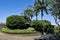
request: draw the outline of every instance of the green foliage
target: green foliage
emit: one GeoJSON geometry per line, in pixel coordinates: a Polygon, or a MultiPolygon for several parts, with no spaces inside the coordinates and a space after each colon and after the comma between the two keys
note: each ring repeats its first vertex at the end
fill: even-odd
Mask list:
{"type": "Polygon", "coordinates": [[[31,22],[31,26],[35,25],[40,26],[47,26],[51,25],[50,21],[44,20],[36,20],[38,21],[34,20],[31,22]]]}
{"type": "Polygon", "coordinates": [[[52,33],[54,32],[54,27],[55,26],[51,25],[50,21],[44,20],[36,20],[38,21],[34,20],[30,22],[29,18],[28,18],[25,16],[11,15],[13,16],[9,16],[6,21],[6,24],[9,29],[26,29],[30,27],[34,28],[35,30],[39,32],[52,33]]]}
{"type": "Polygon", "coordinates": [[[30,28],[22,30],[19,29],[13,30],[7,28],[3,28],[1,31],[5,33],[14,34],[31,34],[37,32],[32,28],[30,28]]]}
{"type": "Polygon", "coordinates": [[[47,33],[48,31],[50,34],[53,27],[51,25],[50,21],[45,20],[41,20],[40,23],[40,24],[42,27],[42,32],[46,32],[47,33]]]}
{"type": "Polygon", "coordinates": [[[35,25],[38,26],[36,25],[40,25],[40,21],[33,20],[33,22],[32,20],[30,24],[31,26],[35,25]]]}
{"type": "Polygon", "coordinates": [[[27,24],[28,24],[29,19],[24,16],[13,15],[8,17],[7,16],[6,23],[7,27],[11,29],[24,29],[28,28],[27,24]]]}
{"type": "Polygon", "coordinates": [[[33,20],[31,23],[31,25],[36,31],[40,32],[44,32],[49,33],[47,32],[52,33],[54,27],[51,25],[50,21],[44,20],[36,20],[38,21],[33,20]]]}
{"type": "Polygon", "coordinates": [[[32,28],[34,28],[36,31],[41,32],[42,30],[42,26],[40,25],[40,21],[33,20],[30,24],[32,28]]]}

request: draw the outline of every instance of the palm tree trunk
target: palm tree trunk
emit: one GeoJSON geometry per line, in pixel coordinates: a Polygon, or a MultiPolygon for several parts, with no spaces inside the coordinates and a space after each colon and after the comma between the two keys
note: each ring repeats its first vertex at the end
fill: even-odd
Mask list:
{"type": "MultiPolygon", "coordinates": [[[[43,14],[44,16],[43,12],[43,8],[42,7],[41,14],[41,20],[43,20],[43,14]]],[[[42,32],[43,30],[42,35],[44,35],[44,28],[43,27],[42,32]]],[[[44,0],[42,0],[42,4],[44,4],[44,0]]]]}
{"type": "MultiPolygon", "coordinates": [[[[43,8],[41,11],[41,19],[43,22],[43,14],[44,16],[43,12],[43,8]]],[[[42,30],[42,35],[44,35],[44,27],[42,30]]]]}
{"type": "Polygon", "coordinates": [[[43,11],[43,10],[41,10],[41,20],[43,20],[43,14],[44,16],[43,11]]]}
{"type": "MultiPolygon", "coordinates": [[[[44,16],[43,11],[43,7],[41,10],[41,20],[43,20],[43,14],[44,16]]],[[[42,4],[44,4],[44,0],[42,0],[42,4]]]]}
{"type": "Polygon", "coordinates": [[[38,20],[37,17],[37,12],[36,15],[36,22],[38,20]]]}

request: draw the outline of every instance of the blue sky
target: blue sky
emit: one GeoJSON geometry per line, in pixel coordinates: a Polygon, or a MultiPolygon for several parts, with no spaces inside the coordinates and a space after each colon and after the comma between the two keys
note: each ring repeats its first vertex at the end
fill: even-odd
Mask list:
{"type": "MultiPolygon", "coordinates": [[[[33,5],[34,4],[34,0],[0,0],[0,22],[6,23],[4,22],[6,22],[6,18],[11,15],[17,15],[15,14],[20,15],[29,5],[33,5]]],[[[45,14],[44,18],[43,19],[51,21],[52,24],[56,24],[54,22],[53,16],[52,18],[50,14],[48,15],[45,14]]],[[[39,14],[38,18],[40,21],[41,17],[40,14],[39,14]]],[[[36,17],[32,18],[35,19],[35,18],[36,17]]],[[[44,13],[45,13],[45,12],[44,11],[44,13]]]]}

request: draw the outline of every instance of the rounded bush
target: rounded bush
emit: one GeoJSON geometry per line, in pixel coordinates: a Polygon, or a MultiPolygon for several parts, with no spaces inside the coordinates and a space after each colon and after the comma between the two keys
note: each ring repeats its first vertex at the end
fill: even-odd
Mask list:
{"type": "Polygon", "coordinates": [[[51,30],[50,27],[51,29],[50,25],[51,25],[50,21],[44,20],[36,20],[38,21],[33,20],[31,23],[32,26],[36,31],[41,32],[46,32],[51,30]],[[48,31],[48,29],[49,29],[49,30],[48,31]]]}
{"type": "Polygon", "coordinates": [[[13,15],[8,17],[7,16],[6,23],[7,27],[11,29],[27,29],[28,27],[29,26],[25,26],[28,22],[28,18],[27,18],[24,16],[13,15]]]}

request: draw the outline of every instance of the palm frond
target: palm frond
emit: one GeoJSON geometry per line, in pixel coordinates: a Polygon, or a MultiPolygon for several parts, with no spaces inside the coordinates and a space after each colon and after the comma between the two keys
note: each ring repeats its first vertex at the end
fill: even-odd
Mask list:
{"type": "Polygon", "coordinates": [[[38,3],[42,4],[43,3],[39,0],[38,1],[38,3]]]}

